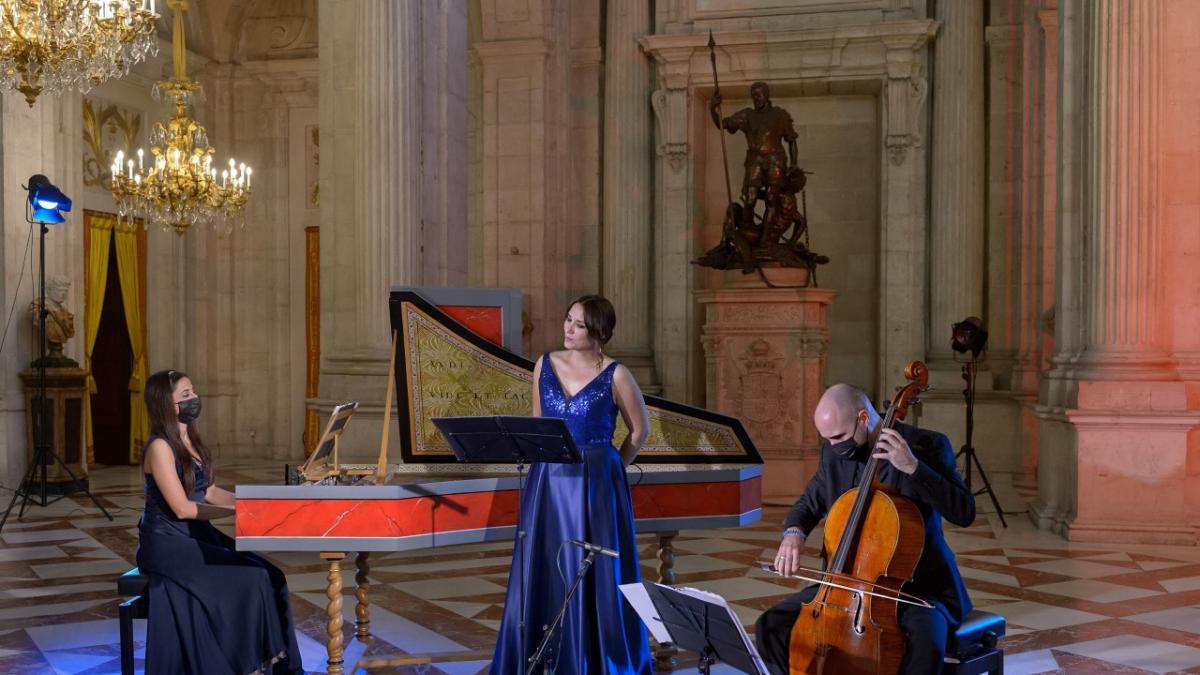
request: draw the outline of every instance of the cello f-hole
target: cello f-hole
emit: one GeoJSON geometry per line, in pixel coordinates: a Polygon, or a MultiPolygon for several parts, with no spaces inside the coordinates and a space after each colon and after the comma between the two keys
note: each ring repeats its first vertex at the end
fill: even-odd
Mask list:
{"type": "Polygon", "coordinates": [[[862,635],[865,633],[864,616],[864,601],[862,593],[855,593],[853,596],[853,614],[854,618],[853,625],[853,629],[857,635],[862,635]]]}

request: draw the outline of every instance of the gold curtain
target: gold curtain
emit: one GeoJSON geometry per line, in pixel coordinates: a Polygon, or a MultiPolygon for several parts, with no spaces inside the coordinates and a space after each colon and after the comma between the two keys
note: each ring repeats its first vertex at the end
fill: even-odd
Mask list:
{"type": "Polygon", "coordinates": [[[148,376],[145,346],[143,342],[139,281],[137,224],[125,222],[116,226],[114,231],[119,277],[127,327],[133,354],[131,379],[128,386],[131,398],[131,405],[129,458],[131,464],[140,464],[144,445],[149,433],[148,414],[143,395],[146,380],[148,376]]]}
{"type": "Polygon", "coordinates": [[[108,214],[87,211],[85,215],[86,233],[89,240],[87,249],[86,270],[85,327],[85,367],[88,372],[87,380],[88,392],[87,403],[84,407],[85,411],[86,444],[89,465],[94,463],[94,448],[91,407],[91,395],[97,393],[96,383],[92,375],[91,360],[99,328],[108,271],[109,249],[113,228],[116,223],[116,217],[108,214]]]}
{"type": "MultiPolygon", "coordinates": [[[[306,398],[310,400],[317,396],[319,381],[320,347],[320,256],[319,226],[307,226],[305,230],[306,257],[305,262],[305,313],[307,366],[306,371],[306,398]]],[[[321,426],[322,421],[316,409],[306,406],[304,431],[302,436],[304,448],[304,458],[311,454],[322,431],[321,426]]]]}

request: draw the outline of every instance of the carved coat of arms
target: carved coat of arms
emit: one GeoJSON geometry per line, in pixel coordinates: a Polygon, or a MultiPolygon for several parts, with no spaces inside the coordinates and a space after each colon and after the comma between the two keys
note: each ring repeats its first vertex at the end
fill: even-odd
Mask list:
{"type": "Polygon", "coordinates": [[[775,353],[770,343],[762,339],[757,339],[748,346],[744,354],[736,359],[739,374],[737,390],[734,395],[739,416],[754,425],[766,425],[773,422],[782,422],[781,417],[785,417],[789,401],[794,393],[794,386],[784,378],[786,357],[775,353]]]}

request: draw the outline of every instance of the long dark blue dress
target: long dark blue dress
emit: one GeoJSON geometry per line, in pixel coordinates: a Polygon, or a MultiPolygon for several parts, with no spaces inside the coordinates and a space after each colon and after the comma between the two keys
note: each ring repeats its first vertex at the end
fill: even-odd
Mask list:
{"type": "MultiPolygon", "coordinates": [[[[245,675],[252,673],[302,673],[301,657],[296,641],[285,579],[280,570],[259,556],[235,551],[235,542],[206,521],[177,519],[151,474],[145,474],[145,511],[139,523],[139,543],[136,560],[141,571],[149,576],[149,608],[145,670],[146,674],[245,675]]],[[[195,486],[188,499],[201,502],[210,480],[198,463],[193,466],[195,486]]]]}
{"type": "Polygon", "coordinates": [[[544,671],[565,675],[588,673],[608,674],[651,674],[647,633],[636,613],[619,592],[617,585],[641,581],[629,488],[620,454],[612,444],[617,412],[612,390],[615,361],[573,397],[565,395],[548,354],[544,356],[539,383],[543,416],[563,418],[584,459],[580,464],[537,464],[530,469],[521,507],[520,523],[527,536],[514,544],[514,562],[508,585],[503,616],[491,668],[492,675],[524,673],[527,660],[543,636],[543,627],[553,621],[584,554],[578,547],[562,543],[569,538],[586,541],[620,551],[620,560],[599,555],[571,601],[560,632],[552,641],[549,659],[543,661],[544,671]],[[523,649],[520,631],[521,584],[518,575],[523,575],[527,626],[523,649]]]}

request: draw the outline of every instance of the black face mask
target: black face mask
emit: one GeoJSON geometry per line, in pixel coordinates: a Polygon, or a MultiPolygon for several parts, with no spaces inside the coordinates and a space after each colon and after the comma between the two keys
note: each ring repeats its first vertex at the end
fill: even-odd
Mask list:
{"type": "Polygon", "coordinates": [[[195,397],[178,402],[178,420],[185,424],[189,424],[195,421],[199,417],[201,410],[201,402],[199,397],[195,397]]]}
{"type": "Polygon", "coordinates": [[[861,447],[866,444],[858,444],[854,438],[860,422],[856,419],[855,427],[848,438],[835,444],[830,444],[830,450],[843,457],[850,457],[861,447]]]}

